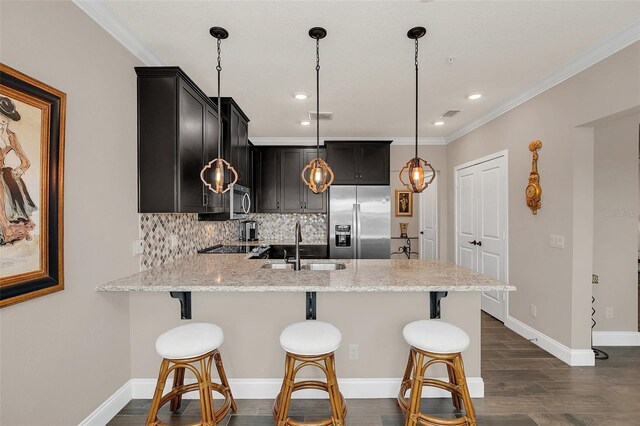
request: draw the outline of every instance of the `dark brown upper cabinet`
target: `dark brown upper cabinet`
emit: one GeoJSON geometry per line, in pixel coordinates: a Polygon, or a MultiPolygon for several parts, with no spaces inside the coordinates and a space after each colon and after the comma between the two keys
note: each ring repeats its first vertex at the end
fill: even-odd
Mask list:
{"type": "MultiPolygon", "coordinates": [[[[327,213],[327,193],[315,194],[302,182],[301,173],[308,161],[316,157],[316,149],[296,147],[255,147],[255,163],[254,171],[256,183],[256,212],[263,213],[327,213]]],[[[326,150],[322,147],[320,151],[321,158],[326,159],[326,150]]]]}
{"type": "Polygon", "coordinates": [[[222,197],[206,190],[200,179],[200,172],[206,163],[217,156],[218,146],[218,110],[211,101],[179,67],[136,67],[138,104],[138,212],[143,213],[217,213],[223,210],[222,197]]]}
{"type": "MultiPolygon", "coordinates": [[[[234,100],[228,97],[222,97],[221,102],[222,116],[224,121],[223,130],[223,150],[225,159],[232,165],[238,174],[238,180],[237,184],[251,188],[252,185],[250,168],[252,168],[250,152],[250,145],[248,137],[248,124],[250,120],[234,100]]],[[[217,98],[211,98],[212,102],[217,102],[217,98]]]]}
{"type": "Polygon", "coordinates": [[[325,145],[327,150],[327,162],[335,174],[334,185],[390,185],[390,145],[392,141],[361,142],[327,141],[325,145]]]}

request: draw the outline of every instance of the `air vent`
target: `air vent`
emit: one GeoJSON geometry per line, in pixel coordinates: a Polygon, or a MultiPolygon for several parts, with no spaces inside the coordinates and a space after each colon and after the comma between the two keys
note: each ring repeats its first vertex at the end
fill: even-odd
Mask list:
{"type": "Polygon", "coordinates": [[[313,112],[309,112],[309,116],[310,120],[316,120],[319,115],[319,120],[332,120],[333,113],[331,112],[318,112],[320,113],[313,112]]]}
{"type": "Polygon", "coordinates": [[[454,116],[460,112],[462,110],[450,110],[446,112],[441,116],[444,117],[450,117],[454,116]]]}

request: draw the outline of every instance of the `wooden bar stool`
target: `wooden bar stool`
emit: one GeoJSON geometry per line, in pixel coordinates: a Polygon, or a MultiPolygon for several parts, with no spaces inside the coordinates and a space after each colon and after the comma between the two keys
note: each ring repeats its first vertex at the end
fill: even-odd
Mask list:
{"type": "Polygon", "coordinates": [[[399,405],[406,417],[405,426],[423,425],[427,426],[452,425],[463,425],[476,426],[477,422],[474,407],[468,390],[461,353],[469,346],[469,337],[463,330],[453,325],[440,320],[421,320],[407,324],[402,332],[406,341],[411,347],[408,361],[397,400],[399,405]],[[423,386],[436,387],[451,392],[453,404],[458,410],[464,410],[464,417],[453,419],[439,418],[420,412],[420,406],[423,386]],[[427,367],[438,363],[446,364],[450,382],[426,378],[427,367]],[[405,397],[407,390],[411,390],[408,402],[405,397]]]}
{"type": "Polygon", "coordinates": [[[222,329],[216,325],[204,323],[193,323],[172,329],[161,335],[156,342],[156,352],[163,357],[155,391],[147,419],[146,425],[166,425],[157,419],[158,409],[171,400],[170,411],[177,411],[180,407],[183,394],[192,391],[199,391],[200,397],[201,419],[200,425],[207,426],[215,426],[220,423],[231,409],[235,412],[237,408],[231,392],[218,349],[223,342],[224,337],[222,329]],[[214,410],[213,391],[224,396],[224,401],[218,410],[214,410]],[[172,390],[163,396],[164,389],[167,378],[173,370],[174,377],[172,390]],[[184,385],[185,370],[191,371],[196,376],[196,383],[184,385]],[[214,362],[222,384],[212,383],[211,372],[214,362]]]}
{"type": "Polygon", "coordinates": [[[275,400],[273,412],[276,422],[276,426],[341,426],[345,424],[346,410],[346,404],[342,395],[339,391],[335,369],[334,351],[339,347],[341,340],[341,333],[336,327],[328,323],[315,320],[295,323],[285,328],[282,332],[280,338],[281,345],[286,352],[285,367],[285,373],[280,393],[275,400]],[[304,389],[315,389],[328,391],[332,417],[311,422],[300,422],[290,419],[288,415],[292,393],[304,389]],[[296,375],[302,368],[312,366],[322,370],[326,378],[326,383],[318,380],[306,380],[295,382],[296,375]]]}

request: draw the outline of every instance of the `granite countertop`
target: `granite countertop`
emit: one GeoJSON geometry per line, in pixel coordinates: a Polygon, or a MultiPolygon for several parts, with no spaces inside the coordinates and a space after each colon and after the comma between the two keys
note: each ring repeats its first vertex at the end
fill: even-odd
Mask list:
{"type": "Polygon", "coordinates": [[[263,292],[400,292],[516,290],[516,287],[445,261],[436,260],[385,259],[381,260],[361,259],[302,260],[302,263],[330,263],[340,262],[346,264],[346,269],[333,271],[309,270],[296,271],[264,269],[260,267],[265,263],[284,263],[280,261],[247,259],[244,254],[194,254],[170,263],[98,286],[96,291],[164,291],[263,292]]]}
{"type": "MultiPolygon", "coordinates": [[[[248,241],[232,240],[228,240],[223,242],[224,245],[288,245],[295,245],[295,241],[293,239],[289,240],[274,240],[264,239],[266,240],[248,241]]],[[[303,240],[298,244],[303,245],[321,245],[326,246],[328,243],[326,239],[320,240],[303,240]]]]}

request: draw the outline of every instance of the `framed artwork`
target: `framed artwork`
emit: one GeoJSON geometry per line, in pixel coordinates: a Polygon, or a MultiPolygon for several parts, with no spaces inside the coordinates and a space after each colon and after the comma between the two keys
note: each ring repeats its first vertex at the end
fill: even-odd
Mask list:
{"type": "Polygon", "coordinates": [[[47,294],[63,290],[63,172],[66,94],[1,63],[0,65],[0,308],[47,294]]]}
{"type": "Polygon", "coordinates": [[[412,191],[404,190],[395,190],[395,216],[413,217],[413,212],[412,191]]]}

